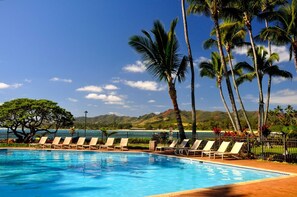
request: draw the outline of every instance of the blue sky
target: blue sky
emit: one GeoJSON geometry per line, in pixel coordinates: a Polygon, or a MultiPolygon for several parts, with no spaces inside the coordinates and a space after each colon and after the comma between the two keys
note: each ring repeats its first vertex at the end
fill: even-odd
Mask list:
{"type": "MultiPolygon", "coordinates": [[[[128,44],[129,38],[133,35],[140,35],[142,29],[150,30],[155,19],[161,20],[167,31],[172,19],[179,17],[179,22],[176,31],[180,44],[180,53],[186,56],[187,52],[184,39],[180,4],[180,0],[47,0],[9,0],[0,2],[0,66],[1,70],[0,87],[0,103],[19,98],[48,99],[56,102],[75,116],[84,116],[84,111],[88,110],[88,117],[106,114],[137,116],[153,112],[162,112],[172,107],[165,82],[160,84],[146,72],[139,56],[128,44]]],[[[294,80],[284,80],[278,77],[273,81],[272,94],[272,108],[278,105],[286,106],[290,104],[297,108],[297,101],[296,74],[293,63],[288,61],[288,49],[284,47],[275,47],[281,58],[278,64],[281,68],[293,72],[294,80]]],[[[196,65],[202,60],[207,60],[210,56],[211,51],[202,49],[202,42],[208,38],[212,27],[212,23],[209,19],[202,16],[188,16],[190,33],[189,34],[196,65]]],[[[196,110],[205,110],[212,111],[217,110],[224,111],[214,80],[198,77],[199,70],[196,66],[196,110]]],[[[240,90],[247,110],[257,110],[257,81],[240,86],[240,90]]],[[[177,84],[177,91],[180,110],[191,110],[189,79],[181,84],[177,84]]],[[[246,56],[241,50],[236,50],[235,61],[247,60],[246,56]]]]}

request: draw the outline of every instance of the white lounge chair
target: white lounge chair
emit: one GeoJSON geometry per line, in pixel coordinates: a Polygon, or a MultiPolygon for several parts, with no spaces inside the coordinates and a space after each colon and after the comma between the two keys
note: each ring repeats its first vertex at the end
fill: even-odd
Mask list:
{"type": "Polygon", "coordinates": [[[182,153],[180,153],[181,155],[183,152],[184,150],[186,154],[189,155],[189,151],[193,150],[197,150],[200,145],[202,141],[203,140],[199,140],[197,139],[190,148],[184,148],[182,152],[182,153]]]}
{"type": "Polygon", "coordinates": [[[205,151],[201,153],[204,154],[209,155],[209,158],[211,158],[211,155],[218,154],[218,153],[222,153],[226,152],[227,149],[230,143],[231,142],[223,141],[219,147],[217,151],[205,151]]]}
{"type": "Polygon", "coordinates": [[[43,147],[43,145],[47,142],[45,141],[49,138],[46,136],[42,137],[41,137],[38,143],[31,143],[30,142],[29,147],[33,146],[40,147],[38,146],[43,147]]]}
{"type": "Polygon", "coordinates": [[[188,155],[191,153],[193,153],[194,157],[197,152],[201,152],[201,156],[202,156],[202,152],[205,151],[210,151],[211,150],[213,145],[215,141],[208,141],[204,147],[203,149],[189,150],[188,151],[188,155]]]}
{"type": "Polygon", "coordinates": [[[62,144],[58,144],[53,146],[54,150],[56,148],[70,148],[70,144],[72,140],[72,137],[66,137],[63,142],[62,144]]]}
{"type": "Polygon", "coordinates": [[[46,143],[43,145],[42,146],[43,148],[47,147],[51,148],[54,147],[54,146],[59,144],[61,139],[61,137],[55,137],[52,143],[46,143]]]}
{"type": "Polygon", "coordinates": [[[99,149],[103,148],[110,149],[114,149],[114,138],[108,138],[105,144],[104,145],[100,145],[99,149]]]}
{"type": "Polygon", "coordinates": [[[175,149],[174,147],[174,152],[175,154],[179,154],[179,152],[183,150],[186,146],[189,140],[190,139],[184,139],[175,149]]]}
{"type": "Polygon", "coordinates": [[[98,149],[100,145],[96,144],[98,143],[98,137],[92,137],[88,145],[83,145],[84,148],[89,148],[90,150],[94,149],[98,149]]]}
{"type": "Polygon", "coordinates": [[[173,140],[171,144],[168,146],[162,146],[156,147],[156,150],[162,151],[163,150],[173,150],[176,146],[178,142],[177,138],[176,140],[173,140]]]}
{"type": "Polygon", "coordinates": [[[223,160],[224,156],[232,156],[236,158],[239,158],[236,156],[240,154],[239,153],[244,143],[245,142],[235,142],[235,143],[232,148],[230,152],[215,152],[214,155],[214,159],[216,155],[221,155],[223,160]]]}
{"type": "Polygon", "coordinates": [[[128,138],[121,138],[120,145],[116,146],[115,147],[116,150],[117,148],[123,151],[126,150],[128,150],[128,138]]]}
{"type": "Polygon", "coordinates": [[[86,138],[84,137],[79,137],[79,138],[76,144],[70,144],[71,149],[73,147],[77,149],[82,148],[83,148],[84,143],[86,138]]]}

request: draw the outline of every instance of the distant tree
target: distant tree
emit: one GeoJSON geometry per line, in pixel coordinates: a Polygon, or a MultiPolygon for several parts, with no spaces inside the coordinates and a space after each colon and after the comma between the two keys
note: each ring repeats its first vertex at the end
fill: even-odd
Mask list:
{"type": "Polygon", "coordinates": [[[0,106],[0,126],[11,130],[17,138],[17,142],[23,142],[27,143],[32,141],[32,139],[37,132],[45,131],[45,133],[56,133],[59,128],[63,128],[68,127],[73,125],[74,118],[72,114],[64,109],[58,106],[57,103],[48,100],[40,99],[42,100],[37,100],[25,98],[21,98],[6,102],[0,106]]]}

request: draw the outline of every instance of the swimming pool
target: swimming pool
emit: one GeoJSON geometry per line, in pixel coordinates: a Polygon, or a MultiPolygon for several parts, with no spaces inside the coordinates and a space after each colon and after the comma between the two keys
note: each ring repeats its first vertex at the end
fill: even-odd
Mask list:
{"type": "Polygon", "coordinates": [[[167,193],[229,184],[274,177],[285,176],[285,174],[250,169],[209,163],[201,163],[197,161],[144,153],[91,152],[73,151],[61,151],[55,150],[51,151],[41,150],[6,150],[0,150],[0,186],[1,196],[32,196],[45,197],[50,196],[65,197],[69,196],[73,197],[94,196],[131,196],[136,197],[167,193]]]}

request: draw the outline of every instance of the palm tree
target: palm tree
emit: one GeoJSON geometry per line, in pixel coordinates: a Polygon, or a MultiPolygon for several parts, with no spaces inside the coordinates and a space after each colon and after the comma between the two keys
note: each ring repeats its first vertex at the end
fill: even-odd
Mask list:
{"type": "Polygon", "coordinates": [[[185,0],[181,0],[182,14],[183,18],[184,30],[185,40],[187,45],[188,51],[188,57],[190,65],[191,73],[191,95],[192,113],[192,140],[195,141],[196,139],[196,131],[197,127],[196,122],[196,116],[195,97],[195,74],[193,61],[191,48],[189,39],[188,32],[187,18],[185,10],[185,0]]]}
{"type": "MultiPolygon", "coordinates": [[[[262,0],[262,6],[261,11],[263,12],[259,15],[257,16],[261,19],[262,18],[264,18],[265,23],[265,27],[268,28],[269,26],[269,18],[274,15],[275,15],[275,8],[278,6],[283,5],[288,1],[284,0],[262,0]]],[[[263,124],[266,125],[267,123],[269,113],[270,97],[271,87],[272,79],[269,75],[268,80],[266,104],[265,103],[266,107],[264,114],[264,119],[263,124]]],[[[271,43],[270,39],[267,39],[268,53],[269,57],[272,54],[271,43]]]]}
{"type": "MultiPolygon", "coordinates": [[[[235,67],[235,69],[241,68],[245,68],[251,72],[244,75],[243,75],[237,79],[237,83],[240,84],[244,81],[247,80],[251,81],[253,79],[257,77],[256,71],[258,74],[260,80],[259,82],[261,87],[259,88],[262,88],[262,83],[264,75],[267,75],[271,77],[277,77],[292,78],[292,74],[290,72],[283,70],[279,69],[278,65],[273,65],[274,62],[279,60],[279,58],[278,54],[274,53],[273,53],[268,57],[267,58],[268,53],[263,46],[256,48],[258,70],[257,70],[253,67],[247,63],[245,62],[238,63],[235,67]]],[[[251,48],[248,52],[248,56],[252,57],[254,62],[255,60],[252,50],[251,48]]],[[[261,125],[259,120],[258,124],[259,128],[261,125]]]]}
{"type": "Polygon", "coordinates": [[[176,116],[177,124],[179,131],[181,140],[186,138],[178,104],[177,99],[177,95],[175,85],[177,79],[180,83],[185,80],[185,74],[187,66],[187,60],[185,56],[181,59],[178,53],[178,41],[175,34],[175,28],[177,23],[177,19],[174,19],[171,23],[170,29],[167,33],[159,20],[155,21],[151,32],[154,37],[154,41],[148,31],[142,30],[144,36],[140,36],[136,35],[130,38],[129,45],[137,51],[141,55],[144,62],[148,71],[149,72],[160,81],[164,81],[167,82],[169,93],[174,109],[176,116]]]}
{"type": "Polygon", "coordinates": [[[232,117],[229,109],[224,96],[222,88],[222,78],[224,77],[222,71],[222,65],[220,57],[218,53],[216,52],[212,52],[211,57],[211,61],[205,61],[201,62],[199,66],[200,68],[200,76],[203,77],[208,77],[214,79],[215,77],[216,81],[216,84],[219,89],[220,96],[230,120],[234,130],[236,130],[236,126],[232,117]]]}
{"type": "Polygon", "coordinates": [[[187,12],[200,14],[202,13],[207,16],[210,16],[212,20],[214,23],[218,47],[222,65],[222,67],[225,77],[227,87],[231,104],[233,110],[234,118],[236,126],[236,131],[242,131],[241,125],[240,125],[238,113],[235,101],[231,84],[228,74],[227,75],[228,71],[226,64],[224,53],[222,45],[220,32],[219,25],[219,19],[224,16],[232,14],[229,12],[224,12],[226,11],[222,8],[225,8],[225,4],[231,2],[231,0],[226,1],[218,0],[188,0],[188,1],[190,5],[187,12]]]}
{"type": "MultiPolygon", "coordinates": [[[[246,32],[241,23],[228,21],[227,20],[223,22],[225,23],[220,24],[221,36],[222,44],[225,48],[227,53],[230,67],[230,70],[232,75],[232,79],[237,96],[245,119],[248,127],[251,132],[253,133],[251,125],[247,115],[246,112],[245,108],[242,101],[238,87],[236,83],[235,75],[233,65],[232,59],[233,59],[231,50],[235,48],[235,46],[241,46],[246,43],[245,42],[245,38],[246,32]]],[[[216,44],[217,43],[214,39],[210,38],[204,44],[204,48],[208,48],[216,44]]],[[[212,34],[214,33],[213,31],[212,34]]]]}
{"type": "Polygon", "coordinates": [[[294,55],[294,62],[296,71],[297,73],[297,0],[292,0],[291,4],[286,5],[280,8],[276,13],[271,19],[273,21],[277,21],[276,26],[272,27],[268,27],[262,30],[260,34],[261,35],[260,37],[266,40],[271,40],[271,42],[277,45],[284,45],[289,44],[290,46],[290,60],[292,59],[293,53],[294,55]]]}
{"type": "Polygon", "coordinates": [[[260,77],[259,68],[257,57],[256,47],[254,39],[252,26],[252,22],[255,16],[257,16],[260,12],[262,7],[262,2],[258,0],[250,0],[246,1],[237,1],[234,3],[229,5],[234,8],[235,8],[235,11],[233,11],[234,16],[239,22],[243,22],[245,25],[247,29],[249,36],[253,57],[254,62],[255,74],[257,79],[257,83],[259,92],[259,117],[258,122],[260,133],[262,128],[264,117],[264,106],[263,91],[260,77]]]}

